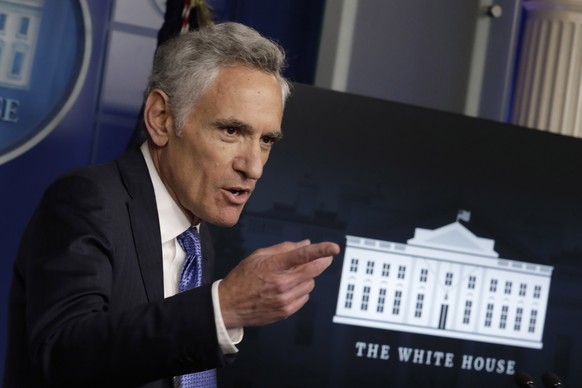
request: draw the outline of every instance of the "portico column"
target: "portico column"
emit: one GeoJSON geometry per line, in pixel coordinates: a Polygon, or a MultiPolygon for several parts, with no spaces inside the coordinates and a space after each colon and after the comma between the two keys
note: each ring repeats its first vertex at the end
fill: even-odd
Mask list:
{"type": "Polygon", "coordinates": [[[582,137],[582,0],[524,0],[524,6],[527,11],[518,72],[511,119],[512,123],[551,132],[578,137],[582,137]]]}

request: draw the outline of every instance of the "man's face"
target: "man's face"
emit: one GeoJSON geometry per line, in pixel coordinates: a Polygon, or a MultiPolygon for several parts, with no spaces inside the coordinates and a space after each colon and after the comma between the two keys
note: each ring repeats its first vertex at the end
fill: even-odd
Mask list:
{"type": "MultiPolygon", "coordinates": [[[[281,88],[275,77],[260,71],[243,67],[228,67],[222,69],[186,119],[181,135],[177,137],[174,128],[168,131],[167,140],[161,147],[154,147],[153,157],[161,177],[169,191],[177,202],[191,217],[193,223],[203,220],[217,225],[232,226],[238,221],[241,212],[262,173],[273,143],[281,137],[281,124],[283,109],[281,88]]],[[[174,127],[173,116],[168,126],[174,127]]]]}

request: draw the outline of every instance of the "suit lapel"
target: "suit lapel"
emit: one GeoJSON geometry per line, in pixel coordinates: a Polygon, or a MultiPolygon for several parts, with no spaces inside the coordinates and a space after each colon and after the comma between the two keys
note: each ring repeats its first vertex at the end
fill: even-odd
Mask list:
{"type": "Polygon", "coordinates": [[[159,222],[154,192],[145,161],[139,149],[129,151],[117,160],[117,164],[122,178],[130,197],[127,204],[135,248],[147,296],[149,302],[164,299],[162,254],[159,222]]]}

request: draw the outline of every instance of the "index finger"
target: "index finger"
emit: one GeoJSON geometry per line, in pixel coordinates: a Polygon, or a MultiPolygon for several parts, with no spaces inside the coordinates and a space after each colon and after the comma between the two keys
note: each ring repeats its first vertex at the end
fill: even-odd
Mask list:
{"type": "Polygon", "coordinates": [[[320,243],[306,245],[290,251],[279,254],[277,258],[279,265],[279,269],[284,270],[289,270],[295,267],[312,261],[320,258],[338,255],[341,249],[338,244],[331,242],[322,242],[320,243]]]}

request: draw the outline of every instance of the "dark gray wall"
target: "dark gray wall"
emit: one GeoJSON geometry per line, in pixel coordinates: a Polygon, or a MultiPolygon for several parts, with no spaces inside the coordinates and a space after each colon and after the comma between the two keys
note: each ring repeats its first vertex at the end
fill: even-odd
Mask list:
{"type": "Polygon", "coordinates": [[[496,18],[488,15],[490,3],[482,0],[453,0],[433,2],[422,0],[393,1],[373,0],[328,0],[318,72],[317,86],[368,96],[500,121],[506,121],[510,98],[521,11],[521,1],[501,0],[495,3],[501,7],[501,16],[496,18]],[[337,83],[338,73],[343,82],[337,83]]]}

